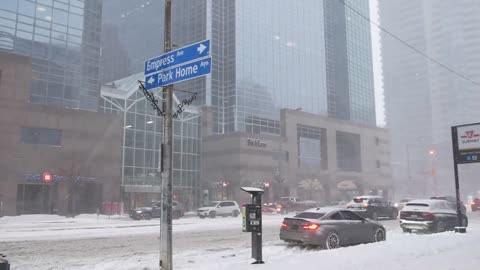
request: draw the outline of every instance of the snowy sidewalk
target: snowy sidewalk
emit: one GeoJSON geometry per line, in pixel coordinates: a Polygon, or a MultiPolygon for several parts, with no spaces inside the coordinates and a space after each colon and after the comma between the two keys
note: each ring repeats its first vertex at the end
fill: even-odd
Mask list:
{"type": "MultiPolygon", "coordinates": [[[[480,240],[480,228],[469,229],[468,234],[457,234],[450,232],[428,235],[405,234],[398,231],[391,232],[386,242],[360,245],[332,250],[308,250],[297,247],[288,247],[280,241],[266,243],[264,250],[264,265],[251,265],[251,252],[249,248],[234,250],[227,247],[220,251],[215,252],[202,250],[193,251],[174,255],[174,261],[175,269],[214,270],[257,270],[327,269],[344,270],[413,270],[417,269],[454,270],[475,270],[479,268],[480,262],[480,255],[477,251],[480,240]]],[[[108,260],[100,264],[79,269],[121,269],[130,270],[139,269],[156,269],[158,256],[134,256],[128,259],[108,260]]]]}

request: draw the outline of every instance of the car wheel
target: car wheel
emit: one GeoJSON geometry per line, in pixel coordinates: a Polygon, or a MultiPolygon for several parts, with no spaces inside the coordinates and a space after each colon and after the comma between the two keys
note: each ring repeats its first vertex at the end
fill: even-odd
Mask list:
{"type": "Polygon", "coordinates": [[[413,231],[410,229],[406,228],[402,228],[403,232],[406,233],[410,233],[413,231]]]}
{"type": "Polygon", "coordinates": [[[181,213],[177,211],[172,214],[172,219],[179,219],[181,217],[181,213]]]}
{"type": "Polygon", "coordinates": [[[328,249],[335,249],[340,247],[340,238],[336,232],[330,232],[327,236],[325,244],[325,248],[328,249]]]}
{"type": "Polygon", "coordinates": [[[391,219],[394,220],[396,220],[398,216],[398,211],[396,210],[395,209],[392,213],[391,219]]]}
{"type": "Polygon", "coordinates": [[[468,219],[465,215],[462,219],[462,225],[463,227],[467,227],[468,225],[468,219]]]}
{"type": "Polygon", "coordinates": [[[372,219],[374,220],[378,220],[378,214],[375,212],[373,212],[372,215],[372,219]]]}
{"type": "Polygon", "coordinates": [[[441,221],[438,221],[436,225],[436,232],[438,233],[445,232],[446,230],[446,226],[445,222],[441,221]]]}
{"type": "Polygon", "coordinates": [[[239,211],[235,210],[232,212],[232,217],[238,217],[239,213],[239,211]]]}
{"type": "Polygon", "coordinates": [[[211,211],[209,214],[210,219],[211,218],[215,218],[216,216],[216,212],[215,211],[211,211]]]}
{"type": "Polygon", "coordinates": [[[385,241],[386,239],[386,237],[385,230],[381,228],[377,228],[375,231],[374,236],[374,242],[378,242],[385,241]]]}
{"type": "Polygon", "coordinates": [[[142,218],[146,220],[150,220],[151,218],[151,214],[149,213],[144,213],[143,215],[142,213],[142,218]]]}

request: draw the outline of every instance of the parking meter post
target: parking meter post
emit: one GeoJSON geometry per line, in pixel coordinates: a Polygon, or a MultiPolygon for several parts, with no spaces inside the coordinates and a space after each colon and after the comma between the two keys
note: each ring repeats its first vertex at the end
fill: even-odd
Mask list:
{"type": "Polygon", "coordinates": [[[252,250],[252,257],[256,260],[251,264],[263,264],[262,255],[262,209],[261,211],[262,203],[262,199],[261,197],[264,192],[262,189],[251,187],[242,187],[241,189],[246,192],[251,194],[252,202],[253,203],[244,205],[242,209],[243,227],[243,232],[251,232],[252,250]]]}
{"type": "Polygon", "coordinates": [[[258,193],[252,196],[252,203],[257,207],[255,207],[257,218],[258,222],[259,220],[259,225],[257,226],[257,230],[252,232],[252,256],[256,261],[252,264],[263,264],[262,257],[262,213],[261,209],[262,203],[262,193],[258,193]]]}

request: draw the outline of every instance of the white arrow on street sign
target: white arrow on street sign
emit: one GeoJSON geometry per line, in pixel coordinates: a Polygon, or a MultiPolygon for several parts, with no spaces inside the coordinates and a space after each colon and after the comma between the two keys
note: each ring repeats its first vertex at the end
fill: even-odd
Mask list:
{"type": "Polygon", "coordinates": [[[153,76],[150,76],[150,77],[147,82],[147,83],[151,84],[155,82],[155,78],[154,80],[153,76]]]}
{"type": "Polygon", "coordinates": [[[200,54],[204,53],[203,52],[207,47],[201,43],[201,45],[200,43],[197,49],[198,53],[200,54]]]}

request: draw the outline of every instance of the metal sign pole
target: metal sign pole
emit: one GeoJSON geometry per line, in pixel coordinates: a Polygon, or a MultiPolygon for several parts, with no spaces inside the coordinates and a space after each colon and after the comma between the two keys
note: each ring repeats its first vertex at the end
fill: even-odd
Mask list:
{"type": "Polygon", "coordinates": [[[451,127],[452,139],[453,152],[454,168],[455,187],[456,197],[456,201],[457,213],[458,223],[460,227],[462,224],[461,201],[460,198],[459,184],[458,167],[458,138],[457,127],[451,127]]]}
{"type": "MultiPolygon", "coordinates": [[[[163,154],[162,159],[163,167],[162,180],[167,183],[162,190],[163,199],[162,202],[163,206],[161,210],[167,212],[162,217],[161,229],[162,233],[160,241],[163,241],[160,257],[160,265],[161,269],[169,270],[173,270],[172,251],[172,195],[173,191],[172,174],[172,165],[173,125],[172,111],[173,101],[173,85],[170,85],[163,88],[163,97],[164,123],[165,127],[164,134],[164,147],[162,153],[163,154]]],[[[171,12],[172,0],[165,0],[165,5],[164,38],[165,44],[164,51],[167,52],[171,51],[172,47],[171,36],[171,12]]]]}

